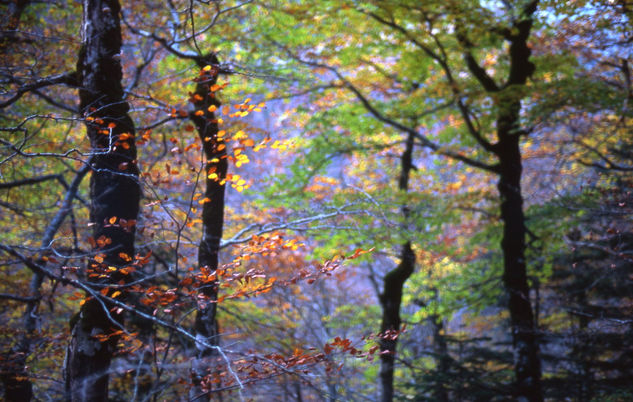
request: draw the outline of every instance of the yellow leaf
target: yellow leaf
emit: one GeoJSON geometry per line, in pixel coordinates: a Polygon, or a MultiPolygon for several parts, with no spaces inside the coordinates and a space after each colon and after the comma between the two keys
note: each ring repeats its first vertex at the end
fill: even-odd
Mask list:
{"type": "Polygon", "coordinates": [[[246,135],[244,131],[240,130],[235,134],[233,138],[234,140],[238,140],[242,138],[246,137],[246,135]]]}

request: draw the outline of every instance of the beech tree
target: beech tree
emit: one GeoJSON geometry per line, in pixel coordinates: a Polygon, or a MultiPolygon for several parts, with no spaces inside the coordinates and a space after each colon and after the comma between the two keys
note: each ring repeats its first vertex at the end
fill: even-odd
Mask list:
{"type": "Polygon", "coordinates": [[[6,279],[0,286],[0,375],[5,399],[136,400],[262,399],[340,400],[519,400],[627,398],[630,375],[629,265],[631,69],[630,7],[620,2],[575,2],[383,1],[255,2],[250,0],[137,2],[125,6],[111,0],[86,0],[81,3],[4,2],[0,43],[0,224],[0,270],[6,279]]]}
{"type": "MultiPolygon", "coordinates": [[[[414,137],[420,145],[478,169],[497,175],[501,216],[504,234],[501,246],[504,257],[503,281],[509,298],[508,303],[511,319],[511,331],[516,352],[515,366],[516,382],[515,397],[542,401],[540,382],[541,369],[538,354],[538,336],[530,300],[525,254],[526,231],[521,190],[521,161],[520,140],[530,132],[520,121],[521,101],[525,93],[522,89],[534,70],[528,43],[538,2],[528,2],[520,5],[507,5],[498,12],[504,12],[506,17],[501,24],[493,24],[488,29],[501,39],[480,44],[473,34],[474,20],[468,18],[469,13],[481,13],[486,11],[483,6],[466,4],[430,5],[385,5],[380,3],[363,5],[350,4],[346,7],[354,10],[361,16],[375,21],[387,35],[418,50],[418,57],[427,58],[437,65],[447,84],[452,104],[459,114],[467,134],[486,157],[483,161],[441,146],[412,126],[383,110],[339,68],[328,64],[327,51],[315,55],[316,60],[305,60],[296,52],[292,57],[312,67],[329,71],[344,88],[348,89],[374,118],[385,124],[414,137]],[[486,131],[494,128],[480,126],[481,118],[476,117],[467,94],[462,93],[456,71],[465,71],[480,85],[479,92],[492,99],[493,105],[488,116],[496,121],[494,140],[486,131]],[[508,42],[507,67],[495,75],[490,75],[475,58],[475,50],[490,43],[494,45],[502,41],[508,42]],[[437,30],[447,30],[447,24],[454,24],[452,39],[459,44],[459,49],[448,49],[446,43],[450,36],[437,30]],[[455,52],[462,52],[464,68],[455,67],[455,52]],[[411,21],[409,27],[402,21],[411,21]]],[[[395,77],[393,81],[409,79],[414,86],[416,77],[395,77]]],[[[388,385],[385,392],[386,400],[391,400],[388,385]]],[[[336,13],[337,9],[323,6],[324,10],[336,13]]],[[[391,317],[398,311],[391,308],[391,317]]],[[[363,27],[371,29],[366,22],[363,27]]]]}
{"type": "MultiPolygon", "coordinates": [[[[203,234],[198,251],[198,266],[215,273],[219,266],[219,255],[224,216],[224,199],[225,185],[228,166],[226,147],[222,136],[218,136],[218,124],[214,112],[221,105],[210,88],[216,84],[219,71],[219,63],[216,56],[212,55],[200,61],[197,66],[201,69],[193,100],[195,108],[192,114],[192,118],[203,146],[207,163],[205,169],[206,180],[204,199],[210,200],[203,204],[202,218],[203,224],[203,234]]],[[[204,298],[200,301],[201,305],[196,312],[195,329],[197,336],[201,336],[210,345],[218,345],[220,336],[216,317],[218,292],[217,283],[214,281],[203,286],[200,291],[204,298]]],[[[218,353],[210,347],[200,347],[199,355],[201,361],[196,368],[194,382],[199,381],[206,375],[204,367],[205,362],[203,358],[218,353]]],[[[192,390],[191,397],[195,399],[205,392],[199,384],[192,390]]]]}
{"type": "MultiPolygon", "coordinates": [[[[412,249],[410,241],[406,241],[402,246],[399,265],[385,275],[383,290],[379,296],[382,307],[382,319],[380,331],[383,335],[381,342],[381,366],[380,375],[383,389],[382,400],[387,401],[393,400],[394,369],[397,340],[397,335],[401,328],[400,312],[402,301],[402,295],[404,284],[414,271],[415,267],[415,255],[412,249]]],[[[398,190],[407,192],[411,171],[413,167],[412,156],[414,144],[414,136],[408,135],[404,151],[401,156],[401,169],[398,184],[398,190]]],[[[402,209],[406,226],[410,208],[405,204],[402,209]]]]}
{"type": "MultiPolygon", "coordinates": [[[[90,189],[91,204],[90,217],[97,256],[91,259],[86,270],[88,278],[97,276],[94,292],[100,292],[105,289],[108,296],[119,290],[108,290],[107,286],[124,284],[129,276],[120,272],[126,269],[135,254],[134,243],[141,193],[138,177],[137,157],[134,125],[128,113],[129,107],[123,98],[122,73],[120,62],[121,44],[120,15],[120,4],[116,1],[87,0],[83,4],[82,38],[83,42],[77,65],[78,82],[80,87],[80,110],[87,123],[87,134],[90,140],[93,154],[89,162],[92,170],[90,189]]],[[[78,401],[93,400],[108,400],[108,383],[110,363],[119,338],[112,335],[123,326],[121,311],[111,311],[113,307],[91,296],[82,306],[80,311],[71,324],[72,337],[69,345],[66,372],[67,391],[70,399],[78,401]],[[108,337],[105,341],[98,339],[99,335],[108,337]]]]}

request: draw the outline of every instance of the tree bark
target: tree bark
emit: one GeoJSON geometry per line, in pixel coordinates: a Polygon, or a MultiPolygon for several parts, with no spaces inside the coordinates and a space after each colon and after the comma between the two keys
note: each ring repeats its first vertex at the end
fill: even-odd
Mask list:
{"type": "MultiPolygon", "coordinates": [[[[503,238],[501,244],[503,255],[503,283],[507,293],[514,352],[515,379],[514,396],[518,401],[542,401],[541,376],[541,366],[536,325],[530,298],[525,256],[526,242],[526,229],[521,185],[522,159],[520,148],[521,137],[528,134],[521,127],[520,115],[521,103],[528,78],[533,74],[535,67],[530,60],[531,52],[528,42],[539,0],[525,2],[520,13],[513,21],[512,28],[499,31],[509,43],[509,73],[505,84],[499,87],[483,68],[478,65],[470,51],[471,43],[463,35],[460,41],[468,48],[464,58],[471,73],[489,93],[493,93],[498,110],[496,124],[498,142],[488,146],[497,157],[499,162],[495,170],[498,175],[498,189],[500,197],[500,210],[503,223],[503,238]]],[[[482,138],[477,137],[480,143],[486,141],[482,138]]]]}
{"type": "MultiPolygon", "coordinates": [[[[402,298],[402,291],[404,284],[414,271],[415,263],[415,255],[411,247],[411,243],[407,240],[401,247],[401,260],[399,265],[385,276],[383,293],[379,296],[383,312],[380,333],[384,335],[380,342],[381,357],[380,378],[382,389],[382,402],[389,402],[393,400],[394,394],[394,387],[393,382],[396,350],[397,344],[397,336],[388,334],[389,331],[399,331],[401,325],[400,310],[402,298]]],[[[407,192],[410,172],[413,168],[412,157],[414,142],[414,136],[409,134],[401,160],[401,170],[398,185],[399,191],[407,192]]],[[[408,208],[405,204],[402,208],[405,226],[409,216],[408,208]]]]}
{"type": "Polygon", "coordinates": [[[525,240],[526,230],[520,181],[522,168],[519,146],[518,135],[509,135],[507,140],[500,143],[503,150],[500,154],[501,170],[498,185],[499,192],[501,196],[501,216],[504,223],[503,231],[502,248],[504,259],[503,281],[509,298],[508,305],[510,316],[515,357],[516,395],[517,400],[542,401],[540,359],[538,355],[538,344],[533,312],[530,299],[525,256],[525,240]]]}
{"type": "Polygon", "coordinates": [[[510,63],[510,71],[504,91],[514,91],[506,94],[504,103],[498,105],[497,128],[498,141],[494,149],[499,161],[499,172],[498,189],[501,200],[500,210],[503,223],[503,238],[501,244],[504,259],[503,266],[503,282],[507,293],[515,358],[515,398],[520,401],[542,401],[541,376],[541,366],[536,325],[530,298],[525,255],[526,243],[526,229],[521,185],[522,159],[520,148],[520,137],[525,134],[520,125],[521,100],[523,96],[519,87],[524,87],[535,68],[534,64],[529,60],[531,53],[527,43],[538,1],[532,1],[526,5],[522,19],[515,23],[516,33],[508,34],[510,63]]]}
{"type": "MultiPolygon", "coordinates": [[[[218,269],[220,244],[222,236],[224,217],[225,180],[228,168],[225,139],[218,136],[218,122],[214,112],[221,105],[211,88],[216,82],[218,74],[218,60],[213,53],[198,60],[198,65],[201,69],[192,101],[195,107],[190,116],[194,123],[201,141],[206,159],[205,168],[205,188],[202,215],[203,233],[198,252],[198,264],[200,269],[212,273],[218,269]]],[[[197,338],[212,346],[219,346],[219,330],[216,317],[218,290],[216,280],[203,285],[199,289],[201,295],[195,320],[195,334],[197,338]]],[[[197,344],[197,355],[193,362],[192,373],[193,386],[190,392],[190,398],[198,401],[209,400],[209,385],[204,385],[203,378],[211,373],[207,366],[211,357],[218,355],[216,349],[197,344]]]]}
{"type": "MultiPolygon", "coordinates": [[[[99,282],[100,286],[94,288],[97,293],[103,286],[127,281],[127,275],[119,269],[125,267],[134,256],[134,241],[136,220],[138,215],[141,191],[138,179],[134,125],[128,114],[129,106],[123,99],[122,70],[120,62],[121,36],[118,0],[83,0],[82,47],[77,67],[80,85],[80,109],[86,119],[87,134],[90,140],[93,156],[91,164],[92,172],[90,187],[90,218],[93,225],[94,253],[100,257],[89,260],[86,271],[91,282],[99,282]]],[[[107,401],[110,363],[118,340],[118,336],[109,336],[122,326],[122,315],[111,311],[108,304],[92,297],[85,302],[71,324],[71,338],[68,350],[65,370],[67,399],[74,401],[107,401]],[[108,337],[101,341],[97,336],[108,337]]]]}

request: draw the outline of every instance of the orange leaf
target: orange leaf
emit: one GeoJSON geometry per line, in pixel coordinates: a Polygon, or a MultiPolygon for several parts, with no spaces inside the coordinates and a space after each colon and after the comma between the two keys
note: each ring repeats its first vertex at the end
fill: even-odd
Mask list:
{"type": "Polygon", "coordinates": [[[363,250],[360,248],[356,249],[353,255],[352,256],[348,256],[347,259],[354,259],[359,257],[360,255],[372,252],[375,248],[375,247],[370,248],[372,249],[367,250],[363,250]]]}

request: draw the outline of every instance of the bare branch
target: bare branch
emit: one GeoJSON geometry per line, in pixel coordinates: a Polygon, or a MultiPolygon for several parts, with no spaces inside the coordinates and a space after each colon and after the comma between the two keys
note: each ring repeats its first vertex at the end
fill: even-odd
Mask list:
{"type": "Polygon", "coordinates": [[[47,77],[32,83],[24,85],[17,89],[16,93],[6,101],[0,103],[0,110],[14,103],[18,100],[25,94],[32,91],[52,85],[63,84],[73,87],[78,86],[76,72],[71,72],[47,77]]]}

